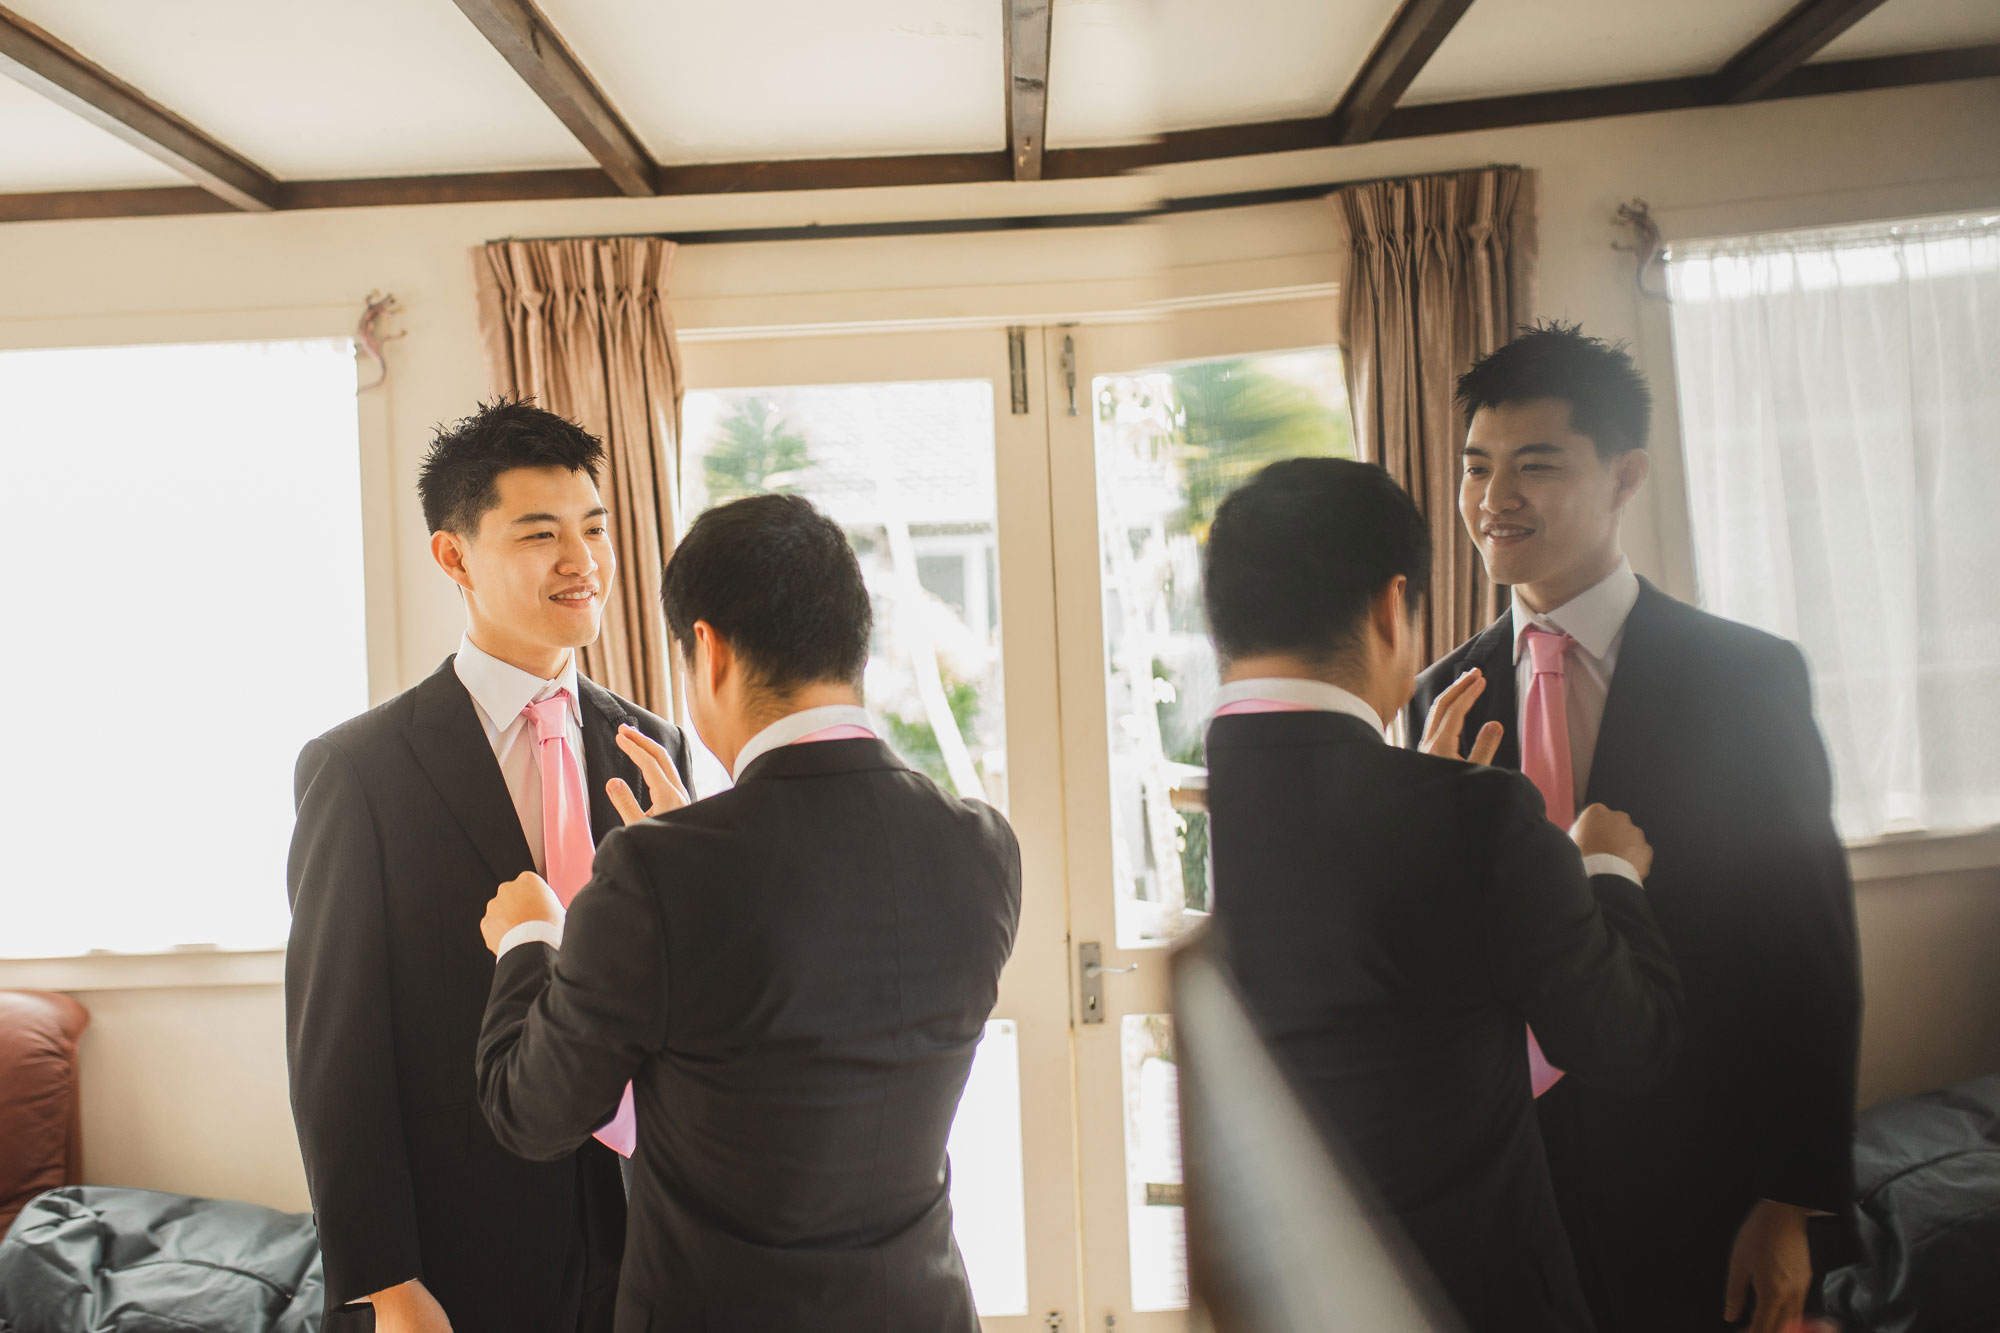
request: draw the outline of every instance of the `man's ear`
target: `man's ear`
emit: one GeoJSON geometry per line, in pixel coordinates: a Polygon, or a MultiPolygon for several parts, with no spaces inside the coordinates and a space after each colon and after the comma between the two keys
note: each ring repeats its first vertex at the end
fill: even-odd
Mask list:
{"type": "Polygon", "coordinates": [[[701,674],[710,698],[717,697],[733,666],[733,654],[729,646],[706,620],[697,620],[692,627],[695,641],[693,667],[701,674]]]}
{"type": "Polygon", "coordinates": [[[1402,648],[1404,642],[1413,631],[1408,615],[1408,578],[1400,574],[1393,577],[1374,598],[1371,607],[1371,620],[1377,633],[1393,655],[1402,648]]]}
{"type": "Polygon", "coordinates": [[[1614,492],[1614,509],[1622,510],[1639,489],[1650,473],[1650,456],[1644,448],[1634,448],[1624,452],[1613,464],[1616,478],[1616,488],[1614,492]]]}
{"type": "Polygon", "coordinates": [[[435,561],[452,580],[468,591],[473,590],[473,579],[464,559],[464,540],[456,534],[444,529],[432,533],[430,547],[435,561]]]}

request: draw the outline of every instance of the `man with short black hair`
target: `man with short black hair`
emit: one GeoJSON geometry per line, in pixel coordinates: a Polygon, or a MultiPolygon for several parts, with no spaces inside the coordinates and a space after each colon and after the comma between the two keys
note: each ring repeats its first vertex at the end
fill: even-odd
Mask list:
{"type": "Polygon", "coordinates": [[[325,1263],[327,1333],[371,1327],[389,1333],[602,1333],[610,1328],[626,1210],[616,1150],[629,1152],[629,1118],[614,1117],[615,1096],[596,1111],[604,1139],[535,1163],[502,1149],[477,1112],[473,1054],[494,963],[479,941],[480,912],[496,881],[541,868],[567,896],[586,881],[594,843],[639,808],[631,784],[643,782],[658,809],[684,800],[685,744],[677,728],[579,675],[574,653],[594,640],[617,566],[596,481],[604,450],[585,430],[526,403],[498,401],[436,435],[418,482],[435,560],[461,591],[468,622],[458,651],[424,682],[305,746],[296,769],[297,820],[288,875],[294,917],[286,962],[287,1042],[293,1109],[325,1263]]]}
{"type": "Polygon", "coordinates": [[[1424,673],[1408,716],[1413,735],[1428,713],[1434,735],[1478,726],[1494,762],[1532,777],[1556,819],[1567,804],[1607,802],[1642,822],[1659,853],[1648,894],[1686,981],[1687,1035],[1683,1058],[1664,1085],[1647,1095],[1616,1095],[1563,1076],[1560,1058],[1540,1065],[1537,1106],[1559,1200],[1593,1312],[1603,1333],[1685,1333],[1749,1319],[1756,1333],[1778,1333],[1798,1320],[1812,1282],[1807,1216],[1848,1212],[1860,999],[1852,884],[1832,819],[1829,765],[1813,719],[1806,663],[1795,645],[1678,603],[1635,575],[1620,549],[1621,514],[1646,477],[1650,390],[1626,351],[1558,323],[1532,329],[1469,369],[1457,389],[1467,420],[1460,516],[1495,583],[1511,587],[1511,610],[1424,673]]]}
{"type": "Polygon", "coordinates": [[[862,1328],[881,1333],[973,1333],[978,1319],[952,1229],[946,1142],[1019,920],[1019,851],[1004,818],[983,803],[954,798],[902,763],[877,736],[860,697],[873,617],[859,565],[839,526],[798,496],[749,497],[703,513],[676,549],[664,575],[665,618],[688,669],[690,715],[702,740],[735,777],[733,789],[628,828],[602,846],[591,885],[568,913],[534,874],[503,884],[482,927],[499,960],[478,1054],[482,1107],[500,1141],[532,1159],[571,1153],[628,1079],[636,1086],[638,1141],[617,1333],[779,1333],[862,1328]]]}
{"type": "Polygon", "coordinates": [[[1640,887],[1652,856],[1644,835],[1623,815],[1592,806],[1569,835],[1547,821],[1536,789],[1520,776],[1457,760],[1456,738],[1423,755],[1386,745],[1384,726],[1410,698],[1419,662],[1415,621],[1430,579],[1430,538],[1412,501],[1381,468],[1345,460],[1293,459],[1270,466],[1219,506],[1206,546],[1204,599],[1224,679],[1206,741],[1216,938],[1264,1035],[1334,1145],[1360,1172],[1439,1278],[1445,1294],[1474,1333],[1591,1329],[1550,1187],[1529,1093],[1524,1024],[1579,1077],[1616,1091],[1640,1090],[1665,1074],[1679,1043],[1679,982],[1640,887]]]}

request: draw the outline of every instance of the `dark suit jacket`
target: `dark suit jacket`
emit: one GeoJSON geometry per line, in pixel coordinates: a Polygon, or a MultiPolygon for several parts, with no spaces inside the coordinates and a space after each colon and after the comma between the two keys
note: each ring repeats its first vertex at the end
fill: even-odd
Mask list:
{"type": "MultiPolygon", "coordinates": [[[[287,1042],[293,1108],[324,1255],[329,1329],[370,1326],[373,1312],[336,1307],[405,1280],[421,1278],[460,1330],[542,1332],[608,1325],[608,1299],[623,1232],[623,1193],[615,1155],[594,1142],[556,1162],[528,1162],[501,1149],[477,1111],[473,1059],[494,965],[478,927],[497,885],[534,867],[521,824],[471,699],[448,661],[423,683],[305,746],[296,769],[297,822],[287,876],[294,915],[286,963],[287,1042]]],[[[614,739],[617,725],[628,722],[666,745],[685,774],[685,743],[676,727],[578,678],[593,831],[600,839],[620,823],[602,788],[613,775],[645,789],[614,739]]]]}
{"type": "Polygon", "coordinates": [[[1574,843],[1546,820],[1539,795],[1522,776],[1391,748],[1364,722],[1338,714],[1291,712],[1218,717],[1208,731],[1210,834],[1214,861],[1216,937],[1259,1025],[1338,1151],[1363,1170],[1473,1330],[1587,1330],[1590,1324],[1551,1191],[1532,1106],[1524,1024],[1531,1022],[1548,1056],[1579,1080],[1630,1091],[1659,1080],[1680,1041],[1680,983],[1639,886],[1616,874],[1588,879],[1574,843]]]}
{"type": "MultiPolygon", "coordinates": [[[[1649,1095],[1621,1095],[1565,1080],[1538,1104],[1560,1201],[1600,1326],[1610,1330],[1719,1328],[1727,1258],[1738,1224],[1759,1197],[1845,1214],[1851,1198],[1851,1146],[1860,1005],[1852,884],[1832,819],[1829,767],[1813,721],[1806,665],[1795,646],[1762,632],[1703,613],[1643,584],[1619,650],[1585,798],[1631,815],[1656,849],[1647,895],[1684,978],[1687,1002],[1686,1052],[1667,1082],[1649,1095]]],[[[1425,672],[1409,712],[1416,736],[1433,698],[1466,668],[1478,665],[1488,680],[1464,733],[1497,718],[1508,730],[1497,764],[1519,767],[1511,613],[1425,672]]]]}
{"type": "Polygon", "coordinates": [[[945,1143],[1018,926],[1019,850],[1005,820],[987,805],[951,798],[872,738],[796,744],[756,758],[733,789],[617,834],[602,846],[592,883],[574,901],[560,952],[532,943],[508,952],[496,974],[478,1054],[481,1102],[500,1141],[533,1159],[566,1155],[611,1108],[628,1077],[636,1082],[637,1138],[618,1333],[845,1331],[936,1333],[976,1329],[972,1298],[952,1232],[945,1143]]]}

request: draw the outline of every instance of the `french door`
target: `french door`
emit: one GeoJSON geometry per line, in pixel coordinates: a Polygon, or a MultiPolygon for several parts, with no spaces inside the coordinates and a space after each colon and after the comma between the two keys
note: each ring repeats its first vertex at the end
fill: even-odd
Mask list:
{"type": "MultiPolygon", "coordinates": [[[[951,1167],[958,1234],[987,1330],[1184,1330],[1188,1325],[1174,1065],[1163,946],[1207,911],[1198,754],[1188,719],[1214,684],[1198,622],[1187,614],[1196,571],[1187,563],[1216,467],[1190,467],[1169,442],[1209,378],[1231,383],[1227,370],[1153,371],[1163,360],[1245,356],[1330,343],[1332,311],[1289,301],[1260,312],[1210,311],[1163,328],[1142,323],[685,340],[687,394],[681,455],[682,521],[708,504],[767,489],[805,494],[849,531],[877,609],[866,700],[900,752],[948,788],[1004,809],[1021,842],[1025,890],[1020,935],[953,1134],[951,1167]]],[[[1311,399],[1324,368],[1302,361],[1265,385],[1294,407],[1311,399]]],[[[1211,449],[1226,475],[1235,456],[1226,440],[1211,449]]],[[[709,792],[723,777],[713,768],[696,779],[709,792]]]]}

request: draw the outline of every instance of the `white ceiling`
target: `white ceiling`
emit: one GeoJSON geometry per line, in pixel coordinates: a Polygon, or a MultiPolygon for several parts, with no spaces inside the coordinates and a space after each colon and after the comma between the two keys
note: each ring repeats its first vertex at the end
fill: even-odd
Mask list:
{"type": "Polygon", "coordinates": [[[23,191],[188,185],[185,177],[12,80],[0,76],[0,189],[23,191]]]}
{"type": "MultiPolygon", "coordinates": [[[[590,157],[449,0],[7,0],[3,2],[281,179],[313,179],[592,166],[590,157]]],[[[992,0],[539,0],[542,7],[656,158],[667,163],[1000,150],[1006,142],[1001,5],[992,0]]],[[[1048,146],[1127,143],[1172,130],[1312,116],[1329,112],[1395,12],[1399,0],[1053,0],[1048,146]]],[[[1414,84],[1408,103],[1559,89],[1711,72],[1790,7],[1782,0],[1477,0],[1414,84]]],[[[10,81],[0,78],[0,192],[182,184],[174,172],[10,81]]],[[[1835,59],[2000,40],[2000,0],[1890,0],[1825,52],[1835,59]]]]}
{"type": "Polygon", "coordinates": [[[595,165],[585,151],[449,0],[58,0],[5,0],[9,7],[252,161],[280,178],[332,178],[595,165]]]}
{"type": "Polygon", "coordinates": [[[2000,0],[1890,0],[1837,38],[1818,54],[1817,60],[1835,60],[1870,57],[2000,42],[2000,0]]]}
{"type": "MultiPolygon", "coordinates": [[[[996,0],[543,0],[540,7],[658,160],[676,162],[998,150],[1005,149],[1002,12],[996,0]]],[[[453,13],[450,0],[421,0],[453,13]]]]}
{"type": "Polygon", "coordinates": [[[1403,101],[1408,104],[1538,92],[1711,73],[1788,11],[1793,0],[1672,0],[1664,5],[1650,0],[1476,0],[1411,86],[1403,101]]]}

